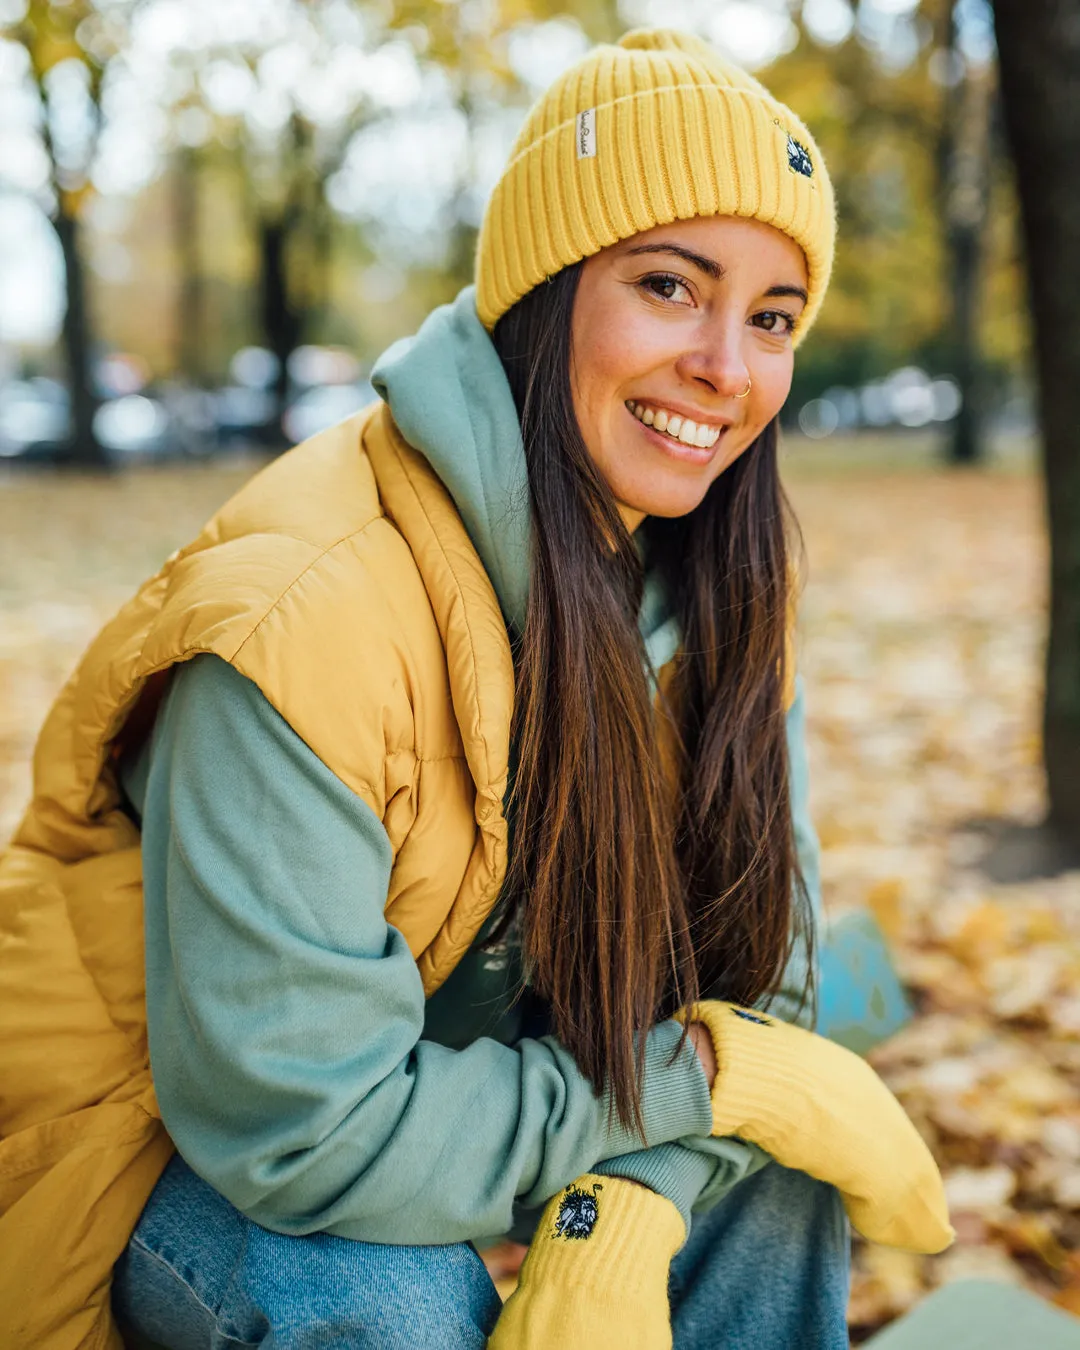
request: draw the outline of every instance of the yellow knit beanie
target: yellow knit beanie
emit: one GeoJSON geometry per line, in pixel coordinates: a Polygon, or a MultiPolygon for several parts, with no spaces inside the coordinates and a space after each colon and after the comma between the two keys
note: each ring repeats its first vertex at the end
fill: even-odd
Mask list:
{"type": "Polygon", "coordinates": [[[507,310],[546,277],[631,235],[677,219],[711,215],[751,216],[785,232],[803,248],[809,272],[809,300],[797,334],[802,339],[818,312],[831,270],[835,233],[834,194],[820,153],[805,126],[754,79],[699,39],[669,29],[630,31],[615,45],[601,45],[557,80],[531,110],[514,145],[510,161],[487,205],[478,242],[476,294],[479,317],[489,331],[507,310]]]}

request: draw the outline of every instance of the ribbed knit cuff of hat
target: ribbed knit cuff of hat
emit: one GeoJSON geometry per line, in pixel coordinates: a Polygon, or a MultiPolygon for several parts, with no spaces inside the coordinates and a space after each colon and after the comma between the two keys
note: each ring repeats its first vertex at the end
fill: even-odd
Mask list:
{"type": "Polygon", "coordinates": [[[625,33],[617,44],[598,46],[556,80],[526,117],[482,220],[477,253],[477,313],[488,330],[525,294],[563,268],[654,226],[701,216],[755,218],[789,235],[803,249],[808,271],[808,300],[793,338],[796,346],[813,323],[828,284],[835,242],[834,196],[822,157],[806,126],[759,82],[696,37],[664,28],[625,33]]]}
{"type": "Polygon", "coordinates": [[[684,1241],[687,1228],[673,1203],[640,1185],[614,1177],[586,1174],[553,1198],[546,1207],[523,1266],[517,1290],[508,1301],[489,1343],[489,1350],[548,1350],[556,1346],[587,1346],[592,1350],[627,1350],[638,1346],[658,1350],[671,1345],[668,1275],[671,1259],[684,1241]]]}

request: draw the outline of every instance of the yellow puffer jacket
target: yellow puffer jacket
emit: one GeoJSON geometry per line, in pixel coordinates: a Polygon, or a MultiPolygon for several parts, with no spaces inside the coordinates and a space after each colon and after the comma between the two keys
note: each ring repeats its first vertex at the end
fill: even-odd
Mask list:
{"type": "Polygon", "coordinates": [[[0,1349],[5,1350],[118,1350],[122,1343],[108,1308],[111,1272],[172,1149],[159,1117],[147,1058],[143,958],[141,862],[138,831],[120,808],[114,758],[148,731],[170,667],[203,651],[223,657],[248,677],[316,753],[383,821],[395,854],[386,915],[410,943],[429,994],[446,978],[489,914],[505,874],[507,831],[502,804],[507,777],[514,672],[505,625],[490,582],[449,495],[424,459],[405,443],[381,404],[292,451],[261,473],[221,510],[192,544],[176,553],[100,633],[49,714],[35,753],[33,801],[0,865],[0,1349]]]}

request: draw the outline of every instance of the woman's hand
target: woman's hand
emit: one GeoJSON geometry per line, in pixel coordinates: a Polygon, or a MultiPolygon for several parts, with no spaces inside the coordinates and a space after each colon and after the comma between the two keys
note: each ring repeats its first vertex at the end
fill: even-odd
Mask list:
{"type": "Polygon", "coordinates": [[[518,1287],[506,1303],[488,1345],[488,1350],[552,1350],[585,1346],[590,1350],[669,1350],[672,1345],[668,1283],[670,1261],[686,1237],[684,1222],[675,1204],[640,1184],[617,1177],[586,1174],[547,1203],[521,1271],[518,1287]]]}
{"type": "Polygon", "coordinates": [[[956,1235],[950,1225],[941,1176],[929,1150],[891,1092],[866,1061],[832,1041],[769,1016],[725,1002],[705,1000],[693,1007],[690,1035],[703,1023],[710,1033],[717,1065],[712,1091],[713,1136],[735,1135],[758,1145],[780,1163],[838,1187],[853,1226],[870,1240],[918,1252],[936,1253],[950,1245],[956,1235]]]}
{"type": "Polygon", "coordinates": [[[688,1029],[688,1036],[700,1060],[711,1091],[714,1085],[717,1071],[716,1054],[711,1035],[705,1023],[696,1021],[691,1023],[688,1029]]]}

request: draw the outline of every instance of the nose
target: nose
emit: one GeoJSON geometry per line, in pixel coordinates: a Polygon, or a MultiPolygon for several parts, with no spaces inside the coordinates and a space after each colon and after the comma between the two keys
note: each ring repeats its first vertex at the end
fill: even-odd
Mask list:
{"type": "Polygon", "coordinates": [[[705,386],[717,395],[726,398],[740,396],[747,387],[750,376],[744,352],[744,327],[742,323],[729,321],[702,325],[697,332],[694,341],[682,354],[677,363],[678,373],[687,381],[705,386]]]}

